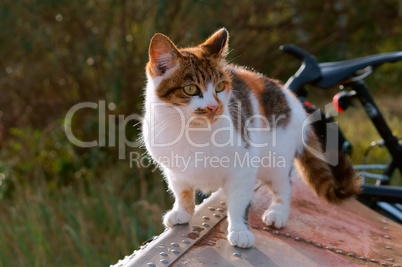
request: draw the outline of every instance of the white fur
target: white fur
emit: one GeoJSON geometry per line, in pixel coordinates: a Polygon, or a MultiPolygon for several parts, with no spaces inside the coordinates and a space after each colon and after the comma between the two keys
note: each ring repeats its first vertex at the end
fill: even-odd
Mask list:
{"type": "MultiPolygon", "coordinates": [[[[227,106],[228,96],[223,92],[216,95],[224,103],[225,109],[223,114],[213,125],[189,126],[183,126],[191,117],[192,111],[199,107],[203,108],[209,105],[218,105],[213,97],[214,85],[209,84],[203,98],[193,97],[189,105],[185,107],[174,107],[167,105],[156,96],[155,89],[164,77],[159,77],[152,79],[149,75],[146,90],[145,113],[143,127],[143,135],[146,147],[150,155],[161,167],[164,172],[166,179],[176,199],[173,209],[164,216],[164,222],[167,227],[171,227],[176,224],[186,223],[190,220],[192,215],[185,211],[179,204],[180,193],[184,190],[193,188],[209,191],[221,188],[227,199],[228,207],[228,239],[232,245],[243,247],[251,247],[254,243],[255,237],[243,220],[245,209],[252,199],[254,187],[257,178],[265,182],[269,182],[274,195],[272,204],[268,210],[263,214],[262,219],[267,225],[273,225],[278,228],[283,227],[286,223],[289,213],[291,189],[289,174],[295,153],[302,148],[302,127],[306,114],[297,99],[288,91],[284,90],[291,112],[291,118],[286,128],[271,126],[264,131],[249,131],[250,142],[254,145],[249,145],[241,138],[231,122],[229,110],[227,106]],[[285,167],[265,167],[239,166],[237,158],[269,157],[273,153],[285,159],[285,167]],[[213,167],[210,163],[204,166],[197,156],[201,155],[207,157],[228,158],[228,166],[213,167]],[[161,158],[171,157],[173,153],[185,158],[186,166],[170,164],[165,164],[161,158]],[[158,105],[153,114],[152,105],[158,105]],[[172,143],[164,147],[158,144],[172,143]],[[181,133],[188,128],[192,129],[186,133],[181,133]],[[212,136],[218,144],[212,143],[212,136]],[[261,148],[257,145],[269,144],[261,148]],[[194,142],[201,145],[196,147],[194,142]]],[[[262,128],[264,124],[263,119],[255,117],[248,128],[262,128]]],[[[255,115],[260,115],[257,99],[251,94],[252,109],[255,115]]]]}

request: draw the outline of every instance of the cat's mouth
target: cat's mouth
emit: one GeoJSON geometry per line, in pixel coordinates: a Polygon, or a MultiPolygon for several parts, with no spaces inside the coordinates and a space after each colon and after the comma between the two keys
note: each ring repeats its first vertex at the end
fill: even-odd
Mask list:
{"type": "Polygon", "coordinates": [[[217,113],[199,114],[194,114],[191,119],[190,125],[197,126],[203,125],[214,124],[222,114],[222,112],[217,113]]]}
{"type": "Polygon", "coordinates": [[[207,108],[199,108],[193,111],[193,112],[190,125],[196,126],[199,125],[203,125],[214,124],[223,113],[223,108],[220,106],[215,109],[207,108]]]}

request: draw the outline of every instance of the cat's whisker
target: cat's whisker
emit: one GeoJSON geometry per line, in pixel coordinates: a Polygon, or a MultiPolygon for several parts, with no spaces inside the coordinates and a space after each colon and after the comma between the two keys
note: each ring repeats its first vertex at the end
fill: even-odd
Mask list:
{"type": "Polygon", "coordinates": [[[226,56],[227,56],[233,51],[235,50],[233,48],[228,51],[226,56]]]}
{"type": "Polygon", "coordinates": [[[241,57],[241,55],[239,55],[233,58],[227,62],[228,64],[235,60],[235,59],[239,59],[237,58],[241,57]]]}
{"type": "Polygon", "coordinates": [[[134,128],[140,124],[142,124],[142,117],[141,120],[131,126],[134,128]]]}
{"type": "Polygon", "coordinates": [[[152,128],[149,132],[150,136],[151,135],[156,133],[155,137],[154,135],[152,141],[154,142],[156,138],[166,130],[169,124],[174,125],[177,123],[175,122],[182,120],[180,117],[171,117],[168,119],[166,119],[153,127],[152,128]]]}

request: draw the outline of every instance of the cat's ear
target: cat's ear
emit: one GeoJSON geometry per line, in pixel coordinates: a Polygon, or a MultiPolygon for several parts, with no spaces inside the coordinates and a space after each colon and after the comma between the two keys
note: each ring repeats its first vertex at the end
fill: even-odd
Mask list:
{"type": "Polygon", "coordinates": [[[153,36],[150,44],[149,51],[149,57],[151,69],[154,75],[159,76],[163,75],[168,69],[174,67],[176,64],[178,59],[183,55],[179,52],[177,48],[169,38],[162,34],[158,33],[153,36]]]}
{"type": "Polygon", "coordinates": [[[229,35],[226,29],[222,28],[216,32],[210,37],[202,44],[200,46],[206,50],[210,55],[224,58],[228,53],[228,43],[229,35]]]}

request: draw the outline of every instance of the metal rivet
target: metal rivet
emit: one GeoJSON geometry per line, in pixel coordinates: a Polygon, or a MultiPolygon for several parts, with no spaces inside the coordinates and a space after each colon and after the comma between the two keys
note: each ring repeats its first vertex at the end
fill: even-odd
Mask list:
{"type": "Polygon", "coordinates": [[[165,252],[161,252],[159,253],[161,256],[165,256],[165,257],[169,255],[165,252]]]}
{"type": "Polygon", "coordinates": [[[270,228],[268,227],[264,227],[263,230],[268,231],[270,231],[270,228]]]}
{"type": "Polygon", "coordinates": [[[400,265],[396,264],[394,265],[392,266],[394,267],[400,267],[400,265]]]}
{"type": "Polygon", "coordinates": [[[175,254],[179,254],[180,252],[178,250],[174,249],[170,251],[175,254]]]}
{"type": "Polygon", "coordinates": [[[361,260],[366,260],[366,258],[362,256],[358,258],[361,260]]]}
{"type": "Polygon", "coordinates": [[[190,244],[190,241],[186,240],[182,240],[182,243],[186,244],[190,244]]]}
{"type": "Polygon", "coordinates": [[[384,262],[385,263],[381,263],[382,266],[388,266],[388,264],[384,262]]]}
{"type": "Polygon", "coordinates": [[[355,254],[353,253],[348,253],[348,256],[353,257],[355,257],[355,254]]]}
{"type": "Polygon", "coordinates": [[[195,229],[199,228],[199,226],[195,225],[193,225],[192,228],[195,229]]]}
{"type": "Polygon", "coordinates": [[[203,216],[201,217],[205,220],[209,220],[211,219],[207,216],[203,216]]]}
{"type": "Polygon", "coordinates": [[[236,252],[232,254],[234,255],[232,256],[241,257],[241,254],[236,252]]]}
{"type": "Polygon", "coordinates": [[[186,238],[188,238],[188,234],[183,234],[182,236],[186,238]]]}
{"type": "Polygon", "coordinates": [[[202,226],[206,227],[210,227],[210,225],[206,223],[202,223],[202,226]]]}
{"type": "Polygon", "coordinates": [[[223,201],[220,201],[221,206],[222,205],[226,205],[227,204],[223,201]]]}
{"type": "Polygon", "coordinates": [[[382,223],[387,224],[387,221],[385,220],[382,221],[384,222],[382,223]]]}
{"type": "Polygon", "coordinates": [[[193,233],[199,236],[200,234],[201,233],[197,231],[193,231],[193,233]]]}
{"type": "Polygon", "coordinates": [[[161,259],[160,262],[164,264],[168,264],[169,262],[169,261],[165,259],[161,259]]]}
{"type": "Polygon", "coordinates": [[[215,211],[215,208],[211,207],[209,207],[207,208],[211,211],[215,211]]]}
{"type": "Polygon", "coordinates": [[[221,216],[219,214],[215,213],[212,215],[217,218],[220,218],[221,216]]]}
{"type": "Polygon", "coordinates": [[[376,259],[372,259],[369,261],[373,262],[377,262],[377,260],[376,259]]]}
{"type": "Polygon", "coordinates": [[[386,246],[386,249],[390,249],[391,251],[392,247],[388,246],[386,246]]]}
{"type": "Polygon", "coordinates": [[[393,262],[395,260],[392,258],[388,258],[388,262],[389,261],[393,262]]]}
{"type": "Polygon", "coordinates": [[[341,250],[337,250],[336,253],[341,254],[343,254],[343,251],[341,250]]]}
{"type": "Polygon", "coordinates": [[[386,235],[385,234],[384,238],[389,239],[390,239],[390,236],[386,235]]]}
{"type": "Polygon", "coordinates": [[[291,235],[288,233],[285,234],[286,237],[290,237],[291,235]]]}
{"type": "Polygon", "coordinates": [[[174,247],[179,247],[179,244],[174,242],[170,244],[174,247]]]}
{"type": "Polygon", "coordinates": [[[260,228],[259,225],[252,225],[252,228],[255,229],[259,229],[260,228]]]}
{"type": "Polygon", "coordinates": [[[148,265],[147,266],[151,267],[155,267],[156,265],[154,263],[150,262],[146,264],[148,265]]]}
{"type": "Polygon", "coordinates": [[[297,241],[299,241],[301,239],[298,237],[293,238],[297,241]]]}
{"type": "Polygon", "coordinates": [[[327,246],[326,249],[331,250],[333,250],[333,247],[331,246],[327,246]]]}
{"type": "Polygon", "coordinates": [[[221,208],[217,208],[216,210],[220,212],[224,212],[225,211],[221,208]]]}
{"type": "Polygon", "coordinates": [[[306,243],[311,243],[313,241],[309,240],[305,240],[306,243]]]}
{"type": "Polygon", "coordinates": [[[385,230],[389,230],[389,228],[387,227],[382,228],[385,230]]]}
{"type": "Polygon", "coordinates": [[[275,235],[279,235],[279,231],[275,231],[273,232],[275,235]]]}
{"type": "Polygon", "coordinates": [[[315,245],[316,247],[320,247],[321,249],[322,245],[318,243],[317,243],[315,245]]]}

